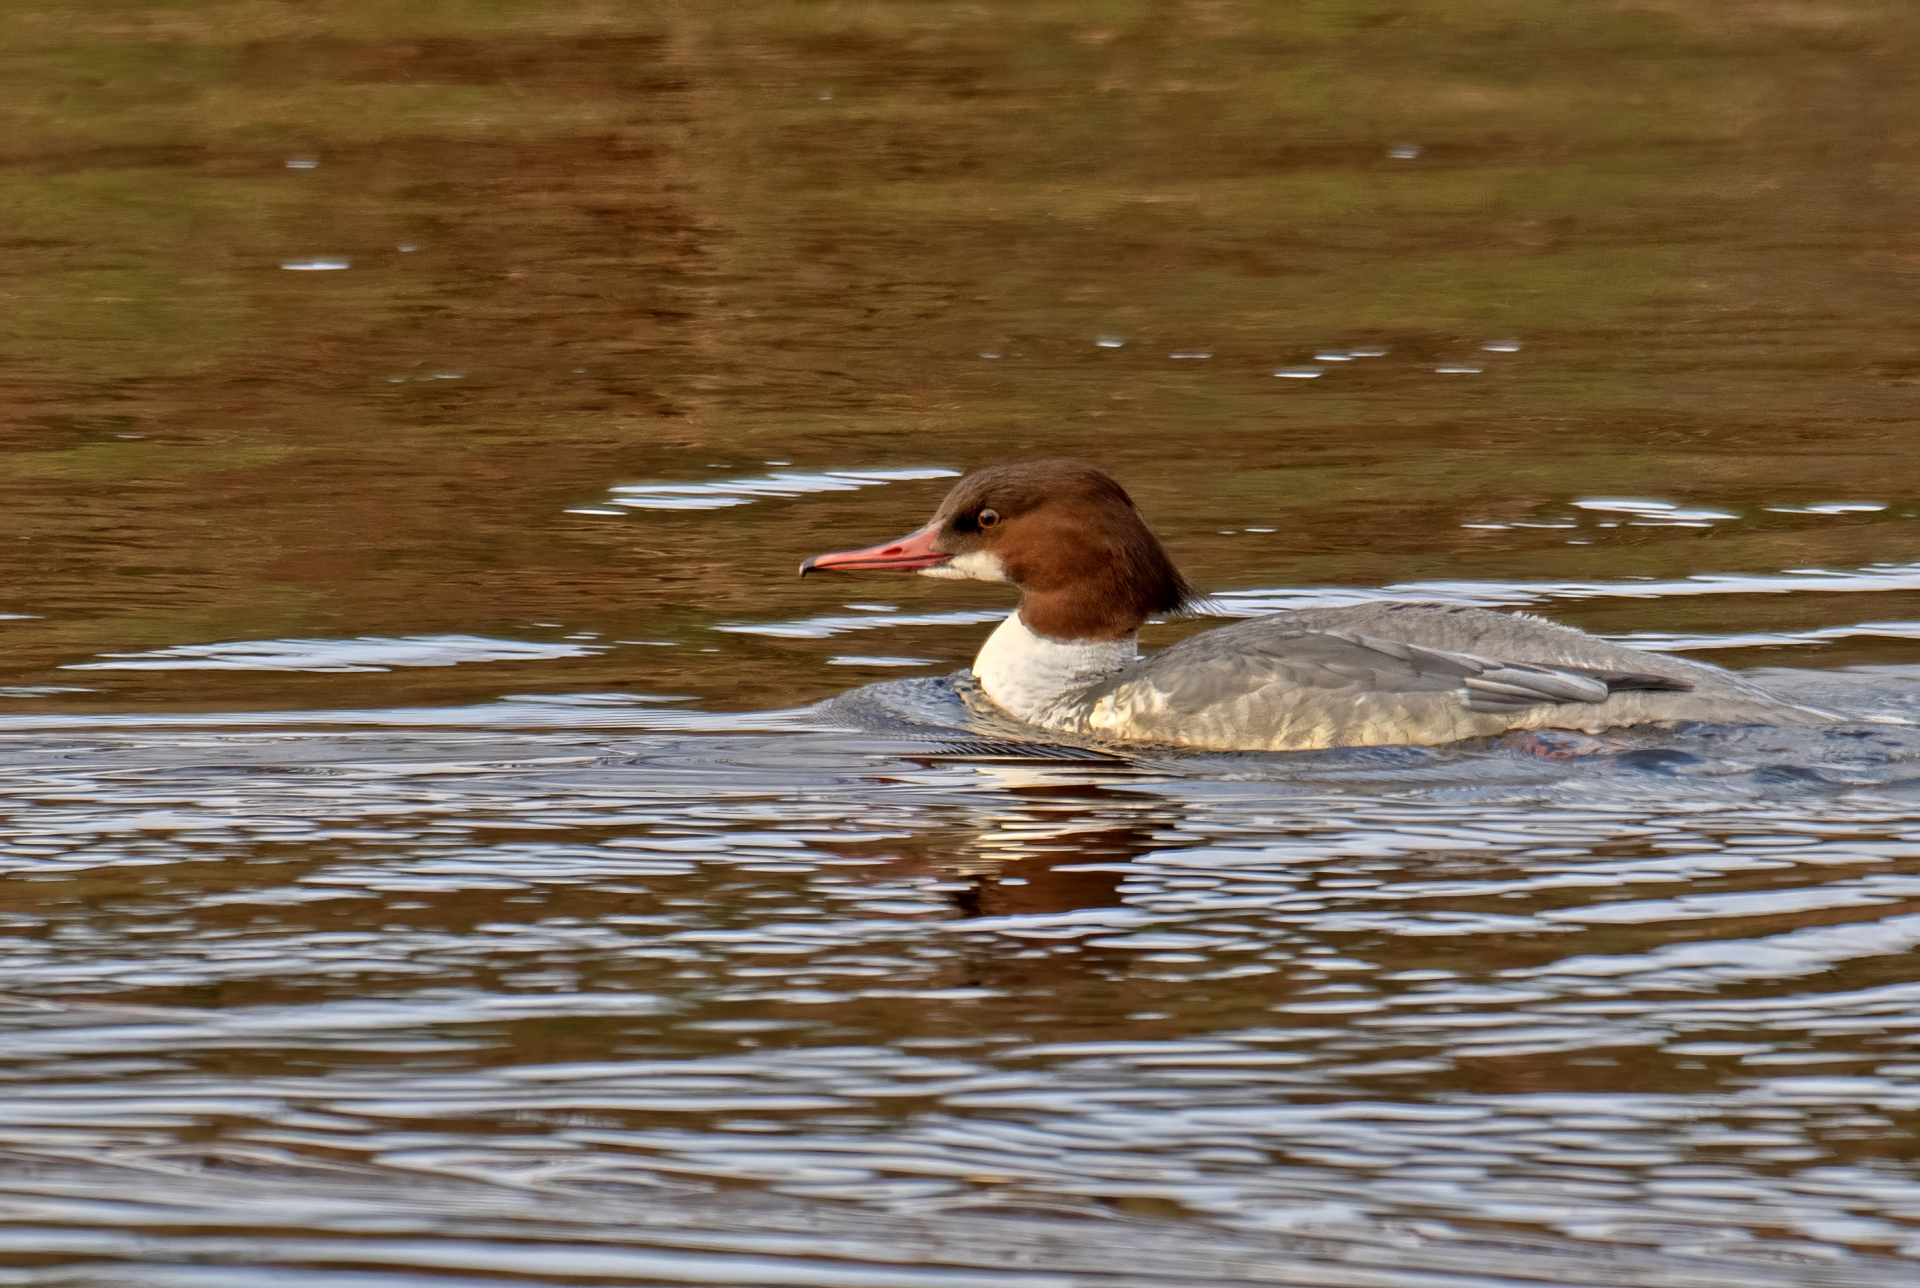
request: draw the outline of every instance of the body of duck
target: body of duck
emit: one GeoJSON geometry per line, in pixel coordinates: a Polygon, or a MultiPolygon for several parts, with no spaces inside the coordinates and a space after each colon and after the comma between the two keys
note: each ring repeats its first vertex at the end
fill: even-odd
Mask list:
{"type": "Polygon", "coordinates": [[[1639,652],[1535,616],[1436,603],[1385,602],[1280,612],[1204,632],[1151,655],[1138,654],[1137,631],[1150,615],[1178,612],[1194,595],[1119,484],[1095,468],[1069,460],[982,469],[957,483],[928,525],[894,543],[807,560],[801,574],[822,569],[887,568],[936,576],[1012,582],[1023,601],[983,645],[972,667],[982,692],[1007,713],[1038,728],[1105,739],[1221,750],[1294,750],[1373,745],[1434,745],[1517,730],[1564,729],[1587,731],[1651,723],[1827,723],[1837,717],[1778,699],[1729,671],[1688,660],[1639,652]]]}

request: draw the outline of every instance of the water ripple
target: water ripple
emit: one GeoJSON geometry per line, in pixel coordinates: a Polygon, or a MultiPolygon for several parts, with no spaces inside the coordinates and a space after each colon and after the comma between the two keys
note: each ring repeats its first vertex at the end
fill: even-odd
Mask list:
{"type": "MultiPolygon", "coordinates": [[[[484,1193],[831,1199],[883,1219],[977,1204],[1041,1211],[1176,1212],[1234,1238],[1334,1230],[1375,1251],[1416,1225],[1409,1266],[1442,1266],[1444,1248],[1502,1227],[1532,1238],[1723,1257],[1712,1283],[1765,1284],[1780,1265],[1831,1267],[1838,1283],[1896,1283],[1874,1258],[1920,1255],[1920,1188],[1907,1145],[1920,1116],[1920,988],[1905,975],[1920,929],[1920,831],[1898,773],[1920,750],[1909,732],[1707,731],[1666,747],[1721,768],[1699,779],[1620,753],[1562,763],[1474,748],[1395,757],[1250,757],[1084,764],[933,759],[907,738],[739,723],[698,730],[697,712],[587,704],[571,716],[686,720],[686,726],[440,727],[353,729],[75,724],[0,738],[0,868],[19,897],[0,905],[15,946],[0,962],[7,1120],[0,1130],[0,1183],[24,1202],[4,1237],[54,1263],[135,1256],[114,1229],[167,1230],[165,1206],[217,1201],[218,1172],[129,1179],[120,1217],[45,1223],[60,1169],[214,1148],[380,1192],[434,1265],[462,1266],[460,1225],[431,1199],[433,1185],[474,1184],[484,1193]],[[1854,786],[1776,774],[1845,752],[1854,786]]],[[[262,1245],[233,1206],[179,1256],[356,1264],[351,1230],[262,1245]]],[[[335,1208],[307,1186],[299,1226],[324,1233],[335,1208]]],[[[363,1255],[399,1267],[415,1254],[383,1242],[363,1255]]],[[[656,1278],[705,1273],[664,1254],[656,1278]]],[[[711,1249],[746,1256],[746,1234],[711,1249]]]]}
{"type": "Polygon", "coordinates": [[[228,670],[354,673],[386,671],[394,667],[442,667],[474,662],[545,660],[588,656],[606,650],[606,645],[562,641],[544,642],[495,639],[468,635],[389,637],[366,636],[348,639],[295,639],[182,645],[145,652],[103,654],[107,660],[64,665],[67,670],[228,670]]]}
{"type": "MultiPolygon", "coordinates": [[[[613,486],[608,504],[628,510],[672,511],[724,509],[768,498],[788,499],[809,494],[850,491],[893,482],[958,477],[958,471],[938,467],[882,470],[842,470],[817,473],[777,472],[761,476],[692,483],[643,483],[613,486]]],[[[588,514],[620,513],[602,508],[584,508],[572,512],[588,514]]]]}

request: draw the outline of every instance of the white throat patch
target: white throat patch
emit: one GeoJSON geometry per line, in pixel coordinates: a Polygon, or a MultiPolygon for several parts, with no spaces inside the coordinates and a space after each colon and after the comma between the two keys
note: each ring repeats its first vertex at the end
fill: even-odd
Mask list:
{"type": "Polygon", "coordinates": [[[997,556],[986,550],[976,550],[954,557],[944,564],[920,570],[920,575],[944,579],[969,579],[993,582],[1007,582],[1003,565],[997,556]]]}
{"type": "Polygon", "coordinates": [[[1053,640],[1030,631],[1017,611],[1009,615],[983,645],[971,668],[984,693],[1004,710],[1022,720],[1047,727],[1064,728],[1072,722],[1074,704],[1080,693],[1098,680],[1133,663],[1138,657],[1136,635],[1113,641],[1072,642],[1053,640]]]}

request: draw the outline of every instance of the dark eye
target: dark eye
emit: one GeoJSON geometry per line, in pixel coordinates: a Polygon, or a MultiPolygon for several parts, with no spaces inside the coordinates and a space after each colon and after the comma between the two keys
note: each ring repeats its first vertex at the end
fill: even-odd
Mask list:
{"type": "Polygon", "coordinates": [[[976,520],[980,528],[989,528],[999,523],[1000,517],[996,511],[990,508],[985,508],[978,512],[976,520]]]}

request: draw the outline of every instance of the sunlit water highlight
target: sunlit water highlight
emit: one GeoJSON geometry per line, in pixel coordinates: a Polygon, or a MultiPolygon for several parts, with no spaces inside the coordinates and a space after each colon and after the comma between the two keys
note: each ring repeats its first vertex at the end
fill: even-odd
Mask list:
{"type": "MultiPolygon", "coordinates": [[[[1512,582],[1440,580],[1399,583],[1381,588],[1299,587],[1216,591],[1198,607],[1200,616],[1243,618],[1312,607],[1339,607],[1383,600],[1410,602],[1440,601],[1492,608],[1534,607],[1560,601],[1668,599],[1712,595],[1765,595],[1815,593],[1879,593],[1920,590],[1920,565],[1878,565],[1854,570],[1792,569],[1775,575],[1702,573],[1679,579],[1602,582],[1512,582]]],[[[1811,644],[1856,637],[1920,638],[1920,621],[1880,621],[1788,631],[1721,633],[1624,632],[1613,636],[1635,647],[1658,651],[1687,651],[1811,644]]],[[[957,610],[941,612],[902,613],[881,607],[848,605],[863,610],[857,614],[828,614],[781,622],[720,624],[712,628],[721,632],[791,638],[827,638],[842,634],[907,627],[952,627],[995,620],[1005,615],[1003,610],[957,610]]]]}
{"type": "MultiPolygon", "coordinates": [[[[719,480],[702,483],[653,483],[620,485],[611,489],[610,504],[632,510],[714,510],[749,504],[764,498],[789,499],[809,494],[853,491],[892,482],[955,477],[959,471],[943,468],[911,468],[907,469],[830,471],[823,473],[782,472],[759,477],[719,480]]],[[[617,510],[583,508],[572,512],[591,515],[621,513],[617,510]]]]}
{"type": "Polygon", "coordinates": [[[355,673],[378,672],[397,667],[439,667],[471,662],[544,660],[585,656],[607,647],[570,642],[538,642],[492,639],[466,635],[416,637],[253,641],[178,646],[141,653],[107,654],[103,660],[66,665],[67,670],[238,670],[355,673]]]}

